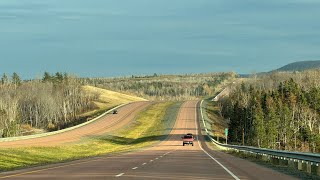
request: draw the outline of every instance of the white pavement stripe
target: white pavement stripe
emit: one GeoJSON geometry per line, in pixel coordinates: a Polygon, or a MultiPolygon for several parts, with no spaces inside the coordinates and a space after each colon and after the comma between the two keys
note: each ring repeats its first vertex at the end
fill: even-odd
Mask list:
{"type": "Polygon", "coordinates": [[[138,169],[138,167],[133,167],[135,168],[131,168],[134,170],[138,169]]]}
{"type": "MultiPolygon", "coordinates": [[[[236,180],[240,180],[240,178],[239,178],[234,174],[227,168],[223,165],[217,160],[213,157],[206,151],[203,149],[201,145],[198,136],[197,139],[199,146],[204,153],[205,151],[205,155],[206,154],[213,160],[218,164],[226,171],[236,180]]],[[[195,112],[196,122],[195,120],[196,127],[197,137],[198,135],[198,126],[197,115],[197,111],[195,112]]],[[[205,126],[205,123],[203,119],[203,115],[202,108],[201,109],[203,101],[202,99],[200,106],[201,117],[203,121],[203,122],[205,126]]],[[[205,127],[206,131],[208,130],[205,127]]]]}
{"type": "Polygon", "coordinates": [[[153,162],[155,160],[150,160],[150,162],[153,162]]]}
{"type": "Polygon", "coordinates": [[[124,175],[124,173],[123,173],[116,175],[116,177],[120,177],[124,175]]]}
{"type": "Polygon", "coordinates": [[[142,164],[143,166],[147,164],[148,163],[144,163],[142,164]]]}

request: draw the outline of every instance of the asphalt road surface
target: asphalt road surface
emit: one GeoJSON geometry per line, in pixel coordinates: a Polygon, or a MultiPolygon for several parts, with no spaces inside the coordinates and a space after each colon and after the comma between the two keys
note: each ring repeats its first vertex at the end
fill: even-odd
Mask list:
{"type": "Polygon", "coordinates": [[[174,127],[168,138],[155,146],[134,152],[111,156],[99,157],[83,160],[37,168],[33,168],[0,174],[0,178],[7,179],[82,179],[86,180],[91,179],[180,179],[186,180],[203,179],[294,179],[294,178],[241,159],[216,151],[209,149],[206,144],[202,135],[197,136],[201,133],[198,121],[198,108],[199,102],[195,101],[190,101],[183,104],[174,127]],[[188,133],[192,133],[198,137],[194,146],[182,146],[181,136],[188,133]]]}
{"type": "Polygon", "coordinates": [[[118,114],[108,114],[100,119],[89,124],[85,126],[72,130],[59,134],[38,138],[23,140],[14,141],[8,142],[0,142],[0,147],[3,148],[21,147],[34,146],[53,146],[80,141],[83,138],[108,133],[112,131],[115,131],[122,128],[128,124],[129,122],[133,120],[136,115],[147,107],[152,103],[149,102],[135,102],[122,107],[118,110],[118,114]]]}

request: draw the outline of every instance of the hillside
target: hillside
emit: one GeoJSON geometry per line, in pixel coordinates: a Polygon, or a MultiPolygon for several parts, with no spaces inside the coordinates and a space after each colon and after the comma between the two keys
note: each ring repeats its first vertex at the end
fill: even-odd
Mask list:
{"type": "Polygon", "coordinates": [[[273,71],[271,72],[278,71],[302,71],[311,69],[320,68],[320,60],[315,60],[317,61],[302,61],[291,63],[280,68],[273,71]]]}
{"type": "Polygon", "coordinates": [[[91,114],[102,109],[109,109],[113,107],[118,105],[132,102],[143,101],[147,101],[147,100],[142,98],[125,94],[116,92],[91,86],[86,85],[88,86],[83,86],[83,89],[86,93],[91,94],[95,94],[99,96],[98,99],[99,100],[94,101],[95,106],[96,104],[97,109],[93,111],[85,113],[84,115],[86,116],[91,114]]]}
{"type": "Polygon", "coordinates": [[[137,96],[145,98],[149,100],[185,100],[198,99],[199,97],[214,96],[220,85],[225,83],[232,82],[236,75],[236,74],[231,72],[229,73],[219,73],[197,74],[173,75],[159,75],[155,74],[154,76],[136,76],[120,78],[92,78],[84,79],[84,84],[94,85],[94,86],[114,91],[121,92],[127,94],[133,94],[137,96]]]}

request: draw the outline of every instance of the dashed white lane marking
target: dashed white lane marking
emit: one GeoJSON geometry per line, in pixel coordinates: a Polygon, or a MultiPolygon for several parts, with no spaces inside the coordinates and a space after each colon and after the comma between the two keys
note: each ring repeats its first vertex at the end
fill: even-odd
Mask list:
{"type": "Polygon", "coordinates": [[[153,162],[155,160],[150,160],[150,162],[153,162]]]}
{"type": "Polygon", "coordinates": [[[142,164],[143,166],[147,164],[148,163],[144,163],[142,164]]]}
{"type": "Polygon", "coordinates": [[[163,156],[160,156],[161,159],[163,156]]]}
{"type": "Polygon", "coordinates": [[[138,169],[138,167],[133,167],[135,168],[131,168],[134,170],[138,169]]]}
{"type": "Polygon", "coordinates": [[[120,177],[124,175],[124,173],[123,173],[116,175],[116,177],[120,177]]]}
{"type": "Polygon", "coordinates": [[[157,161],[159,158],[156,158],[157,161]]]}

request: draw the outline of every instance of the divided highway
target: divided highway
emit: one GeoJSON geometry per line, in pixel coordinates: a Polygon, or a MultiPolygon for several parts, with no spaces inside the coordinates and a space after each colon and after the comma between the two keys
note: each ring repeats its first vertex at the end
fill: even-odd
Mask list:
{"type": "Polygon", "coordinates": [[[204,140],[199,125],[199,102],[195,101],[190,101],[183,104],[179,112],[175,125],[168,138],[152,147],[137,151],[118,155],[92,158],[83,160],[37,168],[33,168],[0,174],[0,179],[98,179],[182,179],[186,180],[201,179],[294,179],[294,178],[274,171],[244,160],[216,151],[210,149],[204,140]],[[182,146],[181,136],[188,133],[193,133],[198,138],[193,146],[182,146]]]}
{"type": "Polygon", "coordinates": [[[137,114],[142,111],[152,103],[148,102],[135,102],[122,107],[119,109],[119,113],[117,115],[113,115],[109,114],[85,126],[83,126],[73,130],[64,132],[60,134],[52,135],[44,137],[38,138],[21,140],[5,142],[0,142],[0,148],[12,147],[16,147],[39,146],[54,146],[78,141],[82,138],[86,138],[88,136],[100,135],[106,133],[120,129],[127,125],[131,121],[132,121],[137,114]]]}

